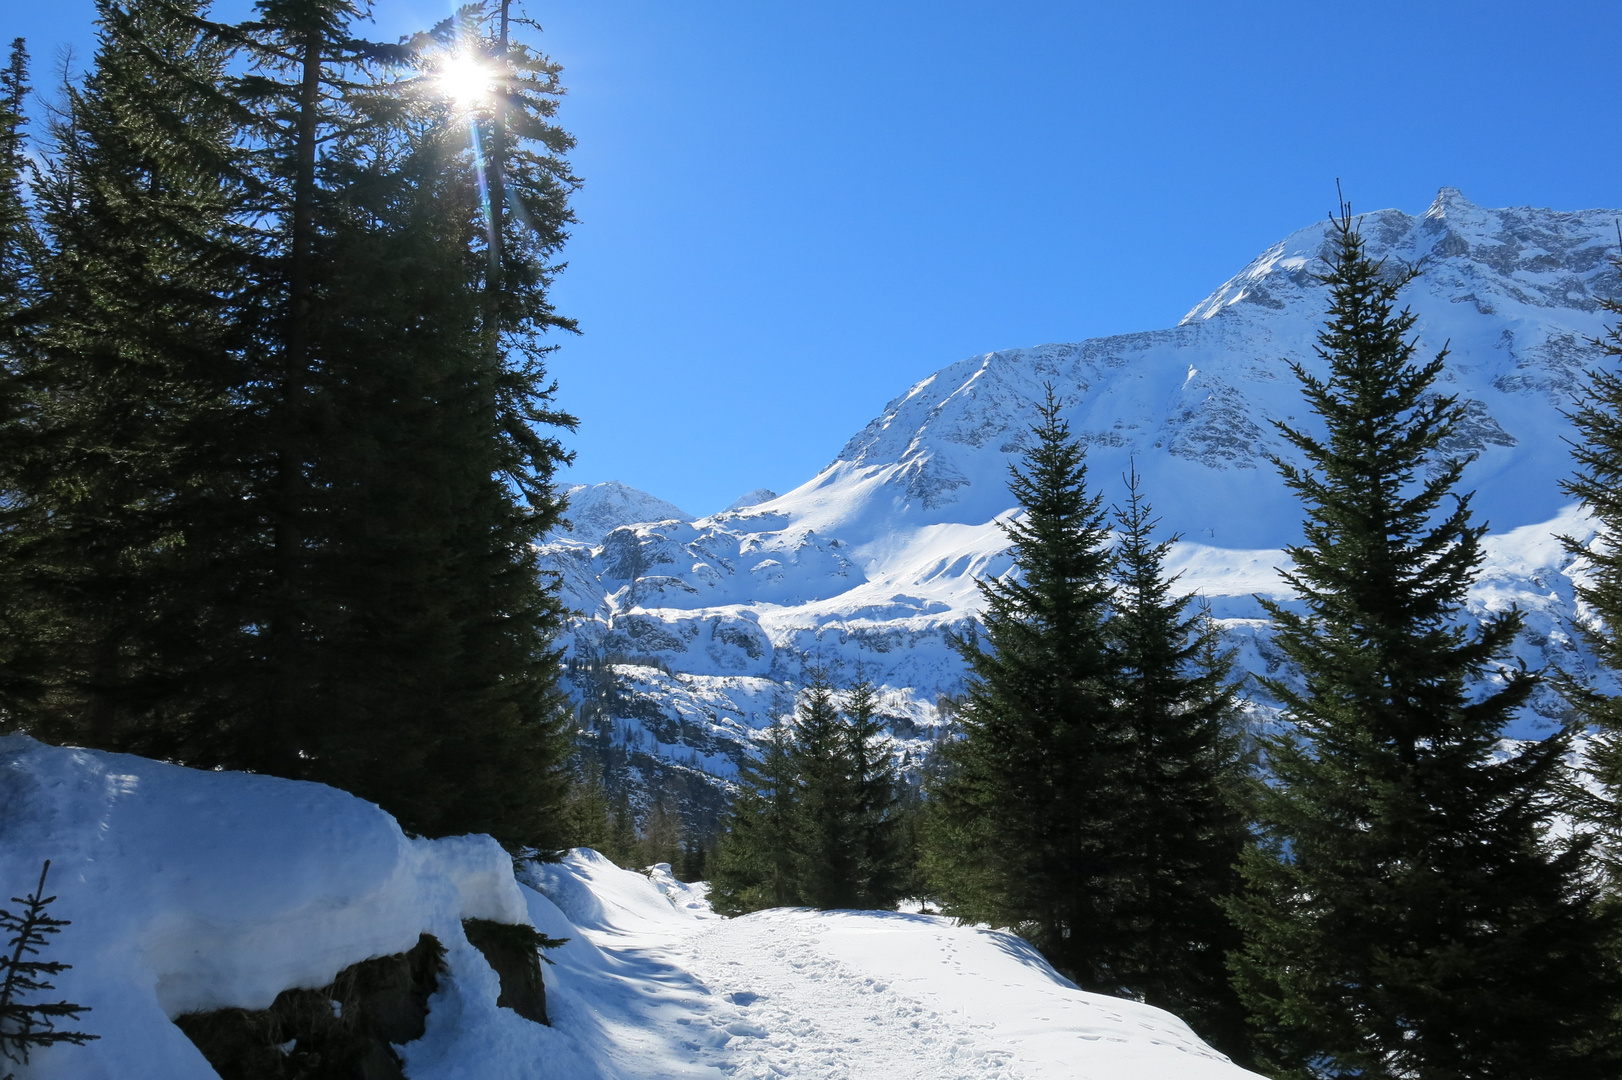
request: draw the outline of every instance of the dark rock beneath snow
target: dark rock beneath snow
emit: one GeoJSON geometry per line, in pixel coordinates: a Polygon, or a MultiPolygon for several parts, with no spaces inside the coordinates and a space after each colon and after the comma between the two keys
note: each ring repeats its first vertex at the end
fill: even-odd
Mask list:
{"type": "Polygon", "coordinates": [[[479,919],[463,921],[464,931],[470,943],[478,949],[499,977],[501,990],[496,1005],[512,1009],[520,1016],[540,1024],[548,1024],[539,948],[558,943],[545,938],[528,925],[514,925],[479,919]]]}
{"type": "Polygon", "coordinates": [[[181,1015],[174,1020],[223,1080],[404,1080],[402,1063],[391,1045],[413,1041],[424,1034],[429,1001],[445,968],[443,945],[425,933],[411,951],[365,960],[342,970],[330,985],[319,989],[291,989],[281,992],[268,1010],[227,1009],[181,1015]]]}

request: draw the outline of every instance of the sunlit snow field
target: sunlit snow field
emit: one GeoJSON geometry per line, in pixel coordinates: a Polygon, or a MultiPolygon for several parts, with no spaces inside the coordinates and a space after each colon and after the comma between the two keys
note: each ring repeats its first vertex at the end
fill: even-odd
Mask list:
{"type": "Polygon", "coordinates": [[[507,855],[488,838],[411,839],[375,806],[321,785],[234,773],[199,772],[129,756],[51,747],[15,735],[0,739],[0,885],[13,896],[32,886],[44,858],[51,858],[52,914],[71,920],[49,955],[75,966],[56,978],[61,997],[90,1007],[79,1028],[102,1036],[97,1042],[38,1051],[18,1080],[216,1080],[214,1071],[170,1019],[190,1009],[265,1008],[282,988],[325,986],[339,970],[364,958],[405,950],[430,931],[446,945],[449,970],[431,1000],[426,1035],[400,1048],[410,1080],[654,1080],[665,1077],[767,1078],[1200,1080],[1250,1076],[1199,1041],[1180,1020],[1158,1009],[1075,990],[1016,936],[921,914],[774,909],[730,921],[713,915],[699,886],[684,886],[659,867],[645,877],[582,849],[556,865],[525,864],[517,882],[507,855]],[[498,979],[461,932],[464,917],[531,922],[546,935],[569,938],[545,968],[550,1029],[497,1006],[498,979]]]}

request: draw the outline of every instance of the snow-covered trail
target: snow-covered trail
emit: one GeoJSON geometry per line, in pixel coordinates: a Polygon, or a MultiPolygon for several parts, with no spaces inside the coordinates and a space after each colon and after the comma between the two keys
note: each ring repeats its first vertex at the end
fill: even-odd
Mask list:
{"type": "Polygon", "coordinates": [[[1077,991],[1018,938],[922,915],[780,909],[731,920],[715,917],[698,886],[685,886],[660,867],[644,877],[583,849],[552,865],[527,864],[516,882],[511,857],[488,837],[410,838],[378,807],[322,785],[235,773],[197,771],[126,755],[46,746],[22,735],[0,739],[0,896],[22,894],[49,858],[53,917],[67,920],[49,955],[71,965],[53,978],[61,999],[83,1005],[82,1024],[96,1041],[41,1048],[16,1070],[21,1080],[218,1080],[219,1074],[173,1020],[184,1013],[268,1008],[282,990],[326,988],[350,964],[403,952],[431,933],[447,950],[421,1038],[396,1046],[411,1080],[982,1080],[1237,1080],[1248,1075],[1200,1043],[1180,1020],[1157,1009],[1077,991]],[[550,951],[545,976],[550,1027],[500,1005],[501,978],[464,932],[468,918],[522,925],[527,917],[542,933],[569,941],[550,951]]]}
{"type": "Polygon", "coordinates": [[[601,1047],[600,1073],[604,1078],[715,1077],[755,1080],[1231,1080],[1250,1076],[1200,1041],[1180,1020],[1156,1008],[1076,990],[1019,938],[926,915],[777,909],[726,921],[713,916],[696,891],[657,871],[651,880],[617,868],[592,852],[577,852],[562,864],[536,870],[530,912],[543,932],[578,937],[555,953],[547,976],[556,1025],[595,1028],[602,1040],[576,1030],[578,1042],[601,1047]]]}

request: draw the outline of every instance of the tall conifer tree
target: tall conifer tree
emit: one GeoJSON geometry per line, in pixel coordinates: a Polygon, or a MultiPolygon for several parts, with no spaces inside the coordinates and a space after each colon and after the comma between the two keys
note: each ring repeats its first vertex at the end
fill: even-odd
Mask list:
{"type": "Polygon", "coordinates": [[[715,858],[709,896],[717,912],[731,917],[764,908],[801,904],[797,858],[798,786],[790,755],[790,737],[785,723],[775,723],[768,729],[766,744],[758,767],[741,766],[737,792],[725,819],[715,858]]]}
{"type": "Polygon", "coordinates": [[[1249,781],[1237,724],[1237,686],[1231,681],[1231,660],[1221,649],[1218,629],[1204,610],[1191,610],[1192,594],[1178,594],[1164,564],[1176,536],[1155,540],[1155,520],[1134,471],[1128,475],[1128,501],[1116,510],[1115,606],[1107,626],[1116,674],[1116,700],[1132,748],[1127,795],[1133,807],[1117,840],[1130,902],[1124,954],[1116,976],[1134,996],[1175,1013],[1231,1055],[1245,1057],[1247,1036],[1243,1013],[1228,976],[1228,956],[1239,944],[1238,932],[1223,904],[1239,891],[1238,861],[1249,837],[1241,800],[1249,781]]]}
{"type": "Polygon", "coordinates": [[[905,889],[902,843],[904,839],[900,832],[898,781],[878,708],[878,696],[873,683],[865,677],[859,677],[847,694],[844,711],[846,718],[845,737],[852,802],[851,810],[854,875],[851,902],[855,907],[892,910],[905,889]]]}
{"type": "Polygon", "coordinates": [[[1120,785],[1132,750],[1112,698],[1112,670],[1105,625],[1111,598],[1107,533],[1100,497],[1087,490],[1083,446],[1073,437],[1050,387],[1023,463],[1011,467],[1011,489],[1024,513],[1005,525],[1019,573],[980,583],[987,650],[971,637],[960,646],[972,674],[961,718],[962,738],[943,747],[946,767],[936,791],[934,878],[952,914],[1019,929],[1061,970],[1086,988],[1119,992],[1125,895],[1116,843],[1131,801],[1120,785]]]}
{"type": "MultiPolygon", "coordinates": [[[[450,101],[431,78],[400,78],[410,64],[433,69],[464,35],[455,20],[405,49],[370,45],[347,36],[353,7],[338,0],[265,0],[260,22],[241,29],[266,74],[242,84],[243,101],[260,117],[262,184],[274,229],[266,237],[273,282],[266,355],[276,376],[268,410],[278,418],[273,518],[276,539],[266,643],[266,724],[279,754],[267,767],[333,782],[383,803],[411,829],[431,833],[487,831],[510,843],[551,849],[567,841],[558,809],[566,798],[567,710],[556,687],[558,657],[551,646],[563,609],[540,573],[533,544],[559,517],[551,473],[566,457],[552,431],[574,420],[552,408],[537,336],[552,324],[545,267],[516,268],[500,282],[504,332],[491,335],[489,260],[479,255],[503,226],[487,202],[486,160],[476,136],[489,101],[450,101]],[[326,147],[312,164],[312,138],[326,147]]],[[[561,244],[568,173],[545,203],[520,206],[529,239],[512,245],[522,260],[561,244]]],[[[522,122],[511,156],[522,161],[552,103],[507,109],[522,122]]],[[[526,189],[507,185],[516,205],[526,189]]]]}
{"type": "MultiPolygon", "coordinates": [[[[1576,594],[1597,619],[1586,635],[1601,662],[1613,672],[1622,672],[1622,375],[1613,367],[1591,371],[1572,418],[1582,440],[1573,447],[1578,471],[1562,488],[1589,509],[1596,519],[1597,534],[1591,546],[1566,537],[1567,550],[1592,564],[1589,582],[1577,585],[1576,594]]],[[[1603,791],[1603,796],[1585,801],[1585,819],[1596,828],[1614,899],[1622,897],[1622,696],[1608,696],[1572,686],[1570,695],[1594,729],[1587,744],[1586,766],[1603,791]]],[[[1600,344],[1613,363],[1622,356],[1622,322],[1612,326],[1600,344]]],[[[1622,300],[1603,298],[1599,302],[1612,314],[1622,315],[1622,300]]],[[[1612,262],[1622,272],[1621,256],[1612,262]]]]}
{"type": "Polygon", "coordinates": [[[513,846],[562,844],[568,742],[552,641],[563,615],[555,590],[540,574],[533,543],[559,519],[552,472],[567,457],[555,435],[574,421],[553,407],[540,334],[560,325],[546,294],[574,180],[559,155],[571,141],[549,121],[558,91],[555,66],[515,44],[507,50],[508,216],[491,216],[477,134],[490,102],[451,103],[430,76],[461,32],[454,21],[403,46],[377,46],[352,37],[349,0],[263,0],[253,21],[233,27],[203,20],[199,3],[104,0],[96,70],[70,102],[40,199],[45,227],[36,300],[11,324],[28,330],[8,353],[6,411],[0,420],[5,497],[0,503],[4,721],[48,738],[335,783],[381,803],[418,833],[489,831],[513,846]],[[524,234],[499,248],[513,266],[494,280],[489,270],[493,227],[524,234]],[[224,77],[233,51],[247,74],[224,77]]]}
{"type": "MultiPolygon", "coordinates": [[[[245,125],[243,151],[250,198],[242,208],[258,230],[249,355],[254,377],[247,389],[251,408],[265,423],[255,502],[266,534],[251,604],[260,646],[249,708],[257,737],[238,747],[236,764],[284,775],[324,778],[333,758],[316,743],[329,734],[327,706],[342,650],[329,647],[348,635],[332,621],[361,616],[342,597],[322,594],[344,522],[344,501],[354,494],[356,477],[345,475],[324,439],[364,417],[336,415],[341,408],[330,394],[346,385],[345,351],[379,330],[376,297],[354,291],[357,257],[367,232],[389,233],[389,223],[368,220],[363,204],[378,192],[350,192],[345,185],[366,178],[363,149],[369,141],[375,154],[399,153],[398,136],[366,113],[379,99],[363,91],[380,72],[375,48],[353,36],[351,25],[360,12],[353,0],[259,0],[249,22],[211,27],[220,40],[231,43],[248,71],[229,86],[245,125]]],[[[408,755],[421,748],[401,740],[408,755]]]]}
{"type": "Polygon", "coordinates": [[[242,423],[235,391],[242,381],[237,320],[243,288],[241,235],[232,227],[231,120],[208,88],[221,78],[226,53],[190,22],[195,5],[100,1],[95,68],[82,87],[70,87],[39,196],[45,238],[35,259],[37,286],[14,339],[16,375],[28,407],[0,429],[7,493],[0,519],[5,546],[8,720],[45,738],[208,761],[237,717],[229,702],[250,635],[232,600],[240,598],[253,528],[243,526],[252,425],[242,423]]]}
{"type": "Polygon", "coordinates": [[[24,39],[18,38],[11,42],[5,67],[0,70],[0,357],[9,355],[15,347],[16,318],[24,306],[31,281],[37,242],[24,197],[27,166],[25,128],[28,122],[26,104],[29,93],[28,55],[24,39]]]}
{"type": "MultiPolygon", "coordinates": [[[[25,197],[26,100],[28,92],[28,55],[23,38],[12,41],[6,67],[0,74],[0,450],[17,446],[13,439],[26,418],[32,396],[27,385],[23,333],[34,296],[38,251],[37,236],[25,197]]],[[[0,728],[19,724],[19,710],[29,708],[34,681],[16,668],[19,660],[26,662],[32,606],[19,595],[20,575],[15,561],[20,531],[12,515],[0,508],[0,728]]],[[[20,463],[16,455],[0,452],[0,504],[18,499],[20,481],[14,470],[20,463]]]]}
{"type": "Polygon", "coordinates": [[[1460,623],[1465,594],[1480,564],[1483,527],[1470,522],[1469,496],[1454,496],[1465,462],[1441,457],[1439,448],[1464,413],[1458,401],[1432,393],[1446,354],[1414,364],[1413,314],[1394,311],[1399,291],[1411,277],[1370,259],[1346,206],[1333,222],[1329,318],[1318,340],[1327,379],[1293,364],[1310,406],[1326,425],[1323,437],[1280,425],[1308,465],[1278,464],[1307,511],[1304,542],[1288,550],[1295,568],[1284,575],[1304,604],[1304,613],[1269,603],[1279,645],[1300,673],[1301,687],[1269,679],[1291,729],[1264,742],[1274,779],[1259,801],[1267,844],[1245,861],[1250,893],[1236,909],[1248,942],[1236,969],[1272,1069],[1280,1076],[1446,1077],[1616,1076],[1615,1032],[1602,1030],[1617,1001],[1617,978],[1601,947],[1606,932],[1585,879],[1583,845],[1551,840],[1570,732],[1505,748],[1499,732],[1537,680],[1530,672],[1499,669],[1522,623],[1518,611],[1490,616],[1473,632],[1460,623]]]}
{"type": "Polygon", "coordinates": [[[817,670],[801,696],[789,755],[799,786],[795,851],[799,858],[799,890],[805,903],[821,908],[853,907],[858,901],[858,840],[849,734],[839,712],[833,687],[825,671],[817,670]]]}
{"type": "Polygon", "coordinates": [[[833,685],[824,670],[816,669],[800,700],[792,727],[774,727],[761,766],[741,771],[739,794],[733,799],[715,860],[711,894],[719,912],[731,915],[766,907],[800,903],[823,908],[893,908],[904,886],[895,776],[877,712],[877,695],[871,682],[860,678],[847,694],[842,715],[833,685]]]}

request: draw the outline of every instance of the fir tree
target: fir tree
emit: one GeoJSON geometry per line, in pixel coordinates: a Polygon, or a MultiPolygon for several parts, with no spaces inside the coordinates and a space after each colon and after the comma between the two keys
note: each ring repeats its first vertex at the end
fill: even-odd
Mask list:
{"type": "Polygon", "coordinates": [[[1127,791],[1132,807],[1117,841],[1130,903],[1122,958],[1113,974],[1134,996],[1175,1013],[1231,1056],[1244,1058],[1247,1038],[1243,1012],[1228,978],[1227,957],[1239,944],[1237,930],[1223,906],[1239,889],[1238,861],[1249,835],[1239,799],[1249,781],[1236,726],[1238,689],[1231,679],[1231,657],[1221,649],[1219,631],[1204,610],[1190,610],[1193,596],[1175,593],[1176,578],[1165,574],[1165,560],[1177,536],[1154,540],[1156,522],[1133,470],[1127,477],[1128,501],[1116,509],[1115,606],[1107,627],[1116,674],[1116,700],[1132,750],[1127,791]]]}
{"type": "Polygon", "coordinates": [[[900,832],[898,782],[882,720],[877,711],[877,692],[872,682],[863,676],[848,690],[845,706],[845,737],[852,804],[850,812],[853,867],[851,907],[892,910],[905,891],[903,837],[900,832]]]}
{"type": "Polygon", "coordinates": [[[945,771],[935,790],[932,865],[935,884],[953,915],[1017,928],[1063,972],[1086,988],[1118,992],[1126,904],[1116,843],[1131,802],[1120,784],[1132,751],[1111,697],[1112,670],[1105,627],[1111,596],[1107,535],[1100,497],[1087,491],[1083,447],[1071,434],[1050,387],[1023,463],[1012,466],[1010,487],[1024,513],[1004,525],[1019,573],[980,583],[987,650],[972,636],[959,644],[972,676],[959,721],[963,738],[944,745],[945,771]]]}
{"type": "Polygon", "coordinates": [[[0,358],[10,355],[14,345],[12,340],[19,330],[14,321],[23,307],[31,283],[34,258],[37,254],[37,241],[24,199],[25,181],[28,170],[24,129],[28,122],[26,103],[30,90],[28,79],[28,55],[24,39],[18,38],[11,42],[6,67],[0,70],[0,358]]]}
{"type": "MultiPolygon", "coordinates": [[[[466,107],[389,74],[453,44],[454,24],[405,52],[349,39],[350,5],[333,0],[291,0],[261,5],[262,20],[241,31],[264,59],[265,79],[243,83],[243,101],[261,116],[267,208],[283,227],[267,238],[280,275],[270,295],[280,306],[270,350],[280,370],[270,411],[281,418],[275,496],[276,582],[266,636],[268,731],[291,741],[271,768],[333,782],[381,803],[409,828],[431,834],[486,831],[512,845],[554,850],[566,842],[557,811],[566,798],[569,714],[556,684],[558,657],[551,644],[564,615],[554,587],[540,574],[534,542],[557,522],[561,507],[550,477],[565,455],[548,429],[574,420],[552,408],[536,335],[552,324],[544,273],[513,274],[500,292],[511,322],[497,350],[490,347],[488,282],[478,250],[490,237],[477,141],[469,141],[466,107]],[[311,132],[328,146],[316,163],[310,162],[311,132]]],[[[561,242],[565,188],[547,206],[531,205],[529,253],[561,242]]],[[[532,120],[547,103],[508,114],[532,120]]],[[[533,124],[519,131],[520,147],[536,137],[533,124]]]]}
{"type": "Polygon", "coordinates": [[[696,839],[688,839],[683,842],[677,869],[680,880],[690,883],[706,880],[706,870],[710,856],[710,851],[703,841],[696,839]]]}
{"type": "Polygon", "coordinates": [[[563,816],[566,823],[564,846],[591,848],[607,855],[611,840],[610,802],[601,766],[593,755],[579,754],[574,760],[569,792],[563,808],[563,816]]]}
{"type": "Polygon", "coordinates": [[[798,783],[798,792],[795,852],[798,857],[798,889],[805,903],[823,909],[857,907],[859,886],[856,796],[852,766],[850,734],[839,713],[833,686],[824,670],[815,670],[799,702],[790,752],[791,766],[798,783]]]}
{"type": "Polygon", "coordinates": [[[350,0],[261,0],[250,22],[207,25],[217,39],[230,44],[247,70],[226,86],[244,128],[240,151],[248,181],[242,211],[256,228],[246,405],[265,421],[254,506],[262,520],[261,564],[250,599],[258,647],[252,687],[243,704],[253,717],[254,739],[233,745],[234,765],[339,784],[383,802],[413,831],[433,831],[442,793],[421,768],[434,753],[424,712],[443,703],[436,682],[447,658],[431,653],[425,623],[448,620],[444,596],[433,596],[415,610],[403,609],[405,579],[421,578],[433,538],[399,532],[450,479],[432,460],[441,431],[467,423],[465,403],[454,401],[456,354],[478,348],[457,336],[477,335],[477,303],[451,254],[445,214],[426,205],[443,178],[434,142],[452,121],[434,117],[388,80],[411,64],[411,49],[383,47],[355,38],[350,27],[360,12],[350,0]],[[379,700],[403,671],[418,708],[380,720],[379,700]],[[423,446],[386,465],[411,411],[429,424],[423,446]],[[357,547],[366,513],[382,508],[391,494],[403,501],[372,524],[370,558],[357,547]],[[407,806],[385,796],[403,792],[410,776],[418,781],[407,806]],[[377,368],[361,374],[369,348],[377,368]],[[434,292],[410,295],[437,277],[434,292]]]}
{"type": "Polygon", "coordinates": [[[645,867],[663,863],[675,866],[680,862],[683,851],[683,830],[679,816],[668,804],[666,798],[662,797],[655,801],[646,814],[639,839],[640,855],[640,865],[645,867]]]}
{"type": "Polygon", "coordinates": [[[254,426],[239,408],[242,237],[232,222],[231,121],[208,87],[222,76],[225,52],[191,24],[187,6],[146,2],[129,9],[101,0],[95,69],[82,87],[70,87],[38,198],[45,236],[34,260],[35,286],[12,336],[14,387],[27,406],[0,423],[6,498],[0,502],[8,720],[44,738],[165,756],[209,758],[236,717],[229,688],[241,681],[252,622],[232,605],[242,597],[256,525],[248,507],[254,426]]]}
{"type": "MultiPolygon", "coordinates": [[[[23,342],[27,314],[34,302],[38,252],[37,235],[24,197],[26,101],[28,93],[28,56],[23,38],[13,40],[6,68],[0,71],[0,448],[5,448],[26,421],[31,400],[23,342]]],[[[17,499],[20,484],[14,470],[20,463],[15,455],[0,454],[0,727],[15,725],[18,706],[26,706],[31,680],[12,677],[28,637],[29,607],[18,594],[13,547],[18,530],[2,504],[17,499]]]]}
{"type": "Polygon", "coordinates": [[[49,859],[44,863],[35,893],[11,899],[22,907],[16,913],[0,909],[0,941],[5,948],[0,960],[0,1055],[14,1062],[27,1064],[31,1049],[58,1044],[82,1045],[101,1036],[57,1028],[58,1021],[78,1021],[90,1007],[66,1001],[32,1003],[25,998],[56,987],[46,979],[72,967],[67,963],[30,958],[40,956],[51,938],[70,922],[49,915],[47,908],[57,897],[44,895],[49,859]]]}
{"type": "Polygon", "coordinates": [[[510,201],[528,237],[504,248],[529,265],[501,277],[499,349],[492,346],[483,169],[465,112],[418,77],[455,28],[394,47],[354,39],[348,0],[264,0],[254,21],[233,27],[204,21],[195,5],[104,0],[96,70],[70,100],[40,197],[45,231],[36,297],[12,324],[26,329],[8,353],[0,436],[3,699],[6,721],[48,738],[335,783],[383,805],[416,833],[490,832],[512,846],[561,847],[569,740],[552,641],[564,615],[553,584],[540,574],[534,542],[559,520],[551,474],[566,456],[554,434],[573,420],[551,406],[539,334],[566,323],[548,305],[549,256],[562,241],[572,180],[557,153],[570,142],[550,121],[557,69],[516,45],[508,51],[542,73],[515,79],[507,110],[510,201]],[[232,54],[249,70],[226,80],[232,54]]]}
{"type": "Polygon", "coordinates": [[[637,863],[639,856],[638,834],[635,818],[626,789],[622,786],[614,797],[608,841],[602,852],[618,865],[629,867],[637,863]]]}
{"type": "Polygon", "coordinates": [[[1416,365],[1412,314],[1392,310],[1412,271],[1396,273],[1369,258],[1347,207],[1334,224],[1330,316],[1318,340],[1327,379],[1292,365],[1312,409],[1326,424],[1323,437],[1279,425],[1309,464],[1278,466],[1307,511],[1304,542],[1288,550],[1295,567],[1284,575],[1304,604],[1304,613],[1269,603],[1279,646],[1298,670],[1302,687],[1268,679],[1291,727],[1264,743],[1274,780],[1259,800],[1266,844],[1244,862],[1249,891],[1236,910],[1248,943],[1236,967],[1240,989],[1259,1026],[1265,1060],[1278,1075],[1388,1077],[1615,1076],[1615,1032],[1601,1031],[1617,1000],[1617,978],[1601,948],[1607,932],[1585,880],[1583,844],[1550,839],[1570,732],[1505,748],[1499,733],[1537,681],[1531,672],[1499,668],[1521,626],[1515,610],[1490,616],[1473,632],[1459,622],[1465,595],[1481,561],[1482,526],[1471,524],[1469,497],[1454,495],[1465,464],[1438,451],[1464,413],[1458,401],[1432,392],[1446,353],[1416,365]]]}
{"type": "Polygon", "coordinates": [[[775,723],[768,729],[766,744],[759,765],[740,764],[738,790],[727,813],[713,863],[710,896],[715,911],[731,917],[760,909],[801,903],[796,851],[798,816],[798,785],[790,755],[790,737],[785,724],[775,723]]]}
{"type": "Polygon", "coordinates": [[[712,896],[722,914],[737,914],[765,907],[803,904],[824,908],[893,908],[905,884],[895,776],[881,728],[874,685],[861,678],[848,693],[843,716],[827,672],[816,668],[800,699],[792,729],[774,726],[761,766],[744,770],[712,866],[712,896]]]}
{"type": "MultiPolygon", "coordinates": [[[[1568,552],[1587,560],[1593,569],[1586,582],[1576,585],[1576,595],[1590,610],[1596,622],[1584,626],[1585,636],[1600,662],[1613,671],[1622,671],[1622,376],[1614,369],[1591,370],[1572,417],[1581,441],[1573,445],[1577,474],[1561,486],[1566,493],[1580,500],[1597,520],[1595,543],[1583,545],[1575,538],[1564,538],[1568,552]]],[[[1622,894],[1622,697],[1603,695],[1571,683],[1565,689],[1592,727],[1584,763],[1604,793],[1602,798],[1584,799],[1584,817],[1598,833],[1600,851],[1606,863],[1613,897],[1622,894]]],[[[1609,358],[1622,357],[1622,326],[1619,322],[1598,344],[1609,358]]],[[[1600,304],[1614,314],[1622,315],[1622,300],[1602,297],[1600,304]]],[[[1612,262],[1622,272],[1622,257],[1612,262]]]]}

